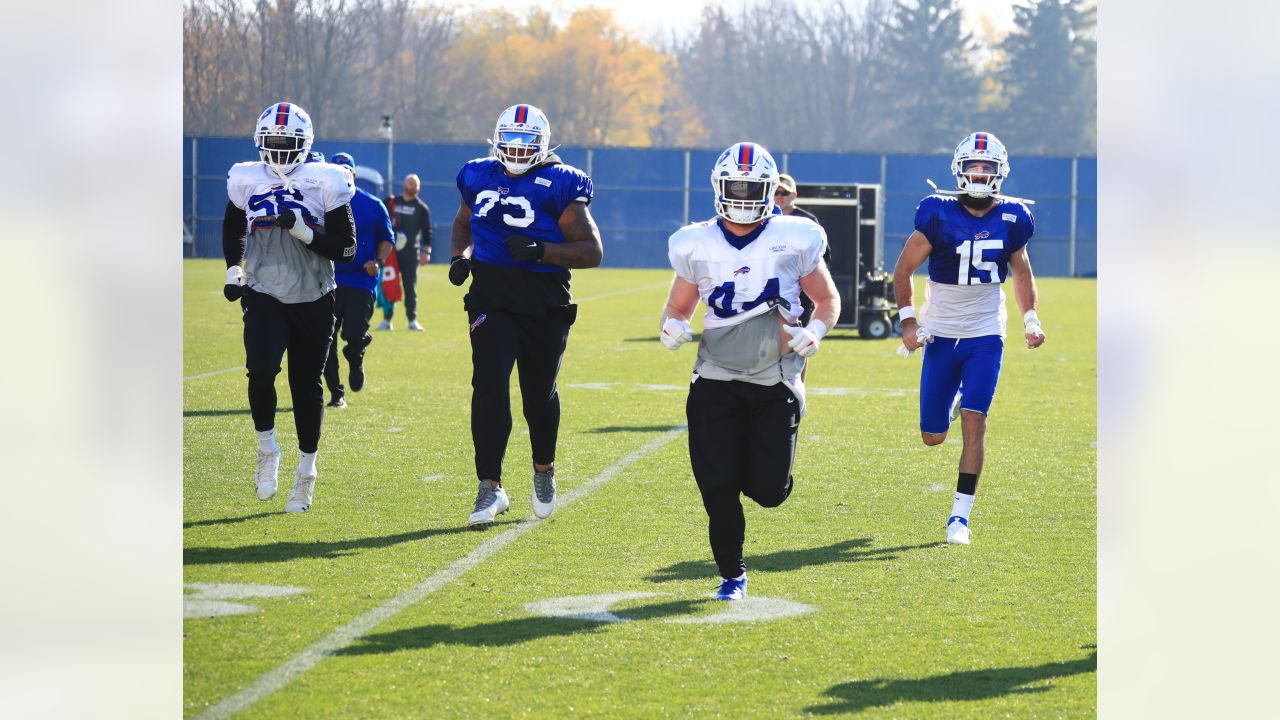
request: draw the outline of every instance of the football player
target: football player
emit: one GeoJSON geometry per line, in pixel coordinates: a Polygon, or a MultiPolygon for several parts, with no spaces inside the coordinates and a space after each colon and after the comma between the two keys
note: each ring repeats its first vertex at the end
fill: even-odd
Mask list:
{"type": "Polygon", "coordinates": [[[501,112],[491,142],[492,156],[466,162],[456,177],[462,200],[452,224],[452,257],[448,277],[456,287],[473,279],[463,302],[469,320],[473,362],[471,424],[479,486],[468,525],[487,526],[510,507],[502,481],[502,464],[512,424],[508,384],[513,366],[517,366],[532,453],[532,507],[535,517],[547,518],[557,503],[554,465],[561,408],[555,381],[577,309],[570,296],[570,268],[590,268],[600,265],[603,251],[600,233],[588,209],[593,193],[591,178],[578,169],[563,163],[550,146],[550,125],[544,113],[532,105],[518,104],[501,112]]]}
{"type": "Polygon", "coordinates": [[[350,204],[355,187],[347,170],[325,162],[307,162],[314,137],[311,119],[301,107],[285,101],[268,106],[257,121],[254,138],[261,160],[234,164],[227,175],[228,201],[223,221],[223,247],[227,270],[224,294],[229,301],[240,301],[243,313],[249,404],[259,443],[255,483],[258,499],[269,500],[276,494],[278,469],[282,453],[275,439],[274,422],[277,400],[274,381],[285,353],[289,354],[289,380],[299,448],[301,455],[286,512],[304,512],[311,507],[317,473],[316,458],[323,419],[324,395],[321,378],[334,328],[334,262],[352,259],[356,249],[354,224],[350,204]]]}
{"type": "Polygon", "coordinates": [[[923,442],[930,447],[944,443],[951,421],[960,417],[963,437],[956,493],[946,528],[947,543],[970,544],[969,519],[984,458],[986,420],[995,392],[1002,360],[1007,314],[1002,284],[1012,272],[1015,297],[1023,314],[1025,346],[1035,349],[1046,340],[1038,318],[1036,286],[1026,246],[1034,232],[1034,218],[1026,201],[1001,195],[999,188],[1010,172],[1007,151],[994,134],[976,131],[963,139],[955,150],[951,167],[957,183],[957,191],[939,191],[922,199],[915,213],[915,228],[899,257],[894,274],[895,293],[902,322],[902,341],[908,353],[925,345],[919,400],[920,428],[923,442]],[[915,311],[912,274],[928,259],[925,306],[915,311]]]}
{"type": "Polygon", "coordinates": [[[669,259],[675,274],[661,321],[660,340],[671,351],[694,338],[690,319],[701,297],[706,309],[686,406],[691,466],[708,516],[711,549],[722,580],[715,598],[738,601],[745,597],[747,581],[743,552],[745,523],[740,494],[767,508],[785,502],[793,487],[792,470],[799,422],[805,411],[805,393],[801,374],[806,358],[814,354],[840,312],[840,299],[822,256],[828,244],[823,227],[804,218],[772,214],[779,173],[772,156],[758,144],[743,142],[729,147],[716,161],[711,176],[716,217],[681,228],[669,238],[669,259]],[[806,325],[799,325],[801,290],[815,300],[813,319],[806,325]]]}
{"type": "MultiPolygon", "coordinates": [[[[388,210],[378,197],[356,186],[351,203],[357,234],[357,247],[355,255],[347,261],[335,264],[335,330],[324,371],[324,378],[331,395],[328,407],[346,408],[345,389],[341,382],[338,352],[338,337],[345,341],[342,353],[349,365],[349,387],[352,392],[359,392],[365,385],[364,354],[374,337],[368,332],[375,302],[375,289],[380,279],[382,265],[394,250],[394,235],[388,210]]],[[[354,175],[356,166],[350,153],[340,152],[333,156],[332,163],[347,168],[354,175]]]]}

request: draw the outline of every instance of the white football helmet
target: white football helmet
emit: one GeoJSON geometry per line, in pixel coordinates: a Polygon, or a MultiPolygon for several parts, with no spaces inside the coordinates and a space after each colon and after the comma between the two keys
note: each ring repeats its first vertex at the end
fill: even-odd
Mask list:
{"type": "Polygon", "coordinates": [[[544,113],[532,105],[520,104],[508,108],[500,113],[491,143],[494,156],[512,173],[521,174],[544,161],[551,153],[553,149],[549,147],[550,125],[544,113]]]}
{"type": "Polygon", "coordinates": [[[993,134],[985,132],[975,132],[964,138],[954,152],[951,170],[956,179],[958,189],[964,193],[974,197],[982,198],[999,193],[1001,184],[1010,172],[1007,151],[1002,142],[993,134]],[[977,161],[991,163],[996,169],[995,175],[971,173],[967,172],[968,164],[977,161]]]}
{"type": "Polygon", "coordinates": [[[258,119],[254,134],[254,141],[260,153],[261,160],[277,173],[283,177],[307,160],[314,138],[312,122],[304,109],[292,103],[281,102],[269,106],[258,119]]]}
{"type": "Polygon", "coordinates": [[[774,207],[774,193],[779,181],[779,172],[773,158],[766,149],[756,143],[740,142],[725,150],[715,164],[710,178],[715,196],[715,207],[718,216],[734,223],[751,224],[769,217],[774,207]]]}

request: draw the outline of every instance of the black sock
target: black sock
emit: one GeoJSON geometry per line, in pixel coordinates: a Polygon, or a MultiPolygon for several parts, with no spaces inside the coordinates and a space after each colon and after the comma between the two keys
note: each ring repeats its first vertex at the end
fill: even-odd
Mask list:
{"type": "Polygon", "coordinates": [[[956,492],[971,496],[976,495],[976,488],[978,481],[978,474],[974,473],[970,473],[960,472],[958,477],[957,488],[956,492]]]}

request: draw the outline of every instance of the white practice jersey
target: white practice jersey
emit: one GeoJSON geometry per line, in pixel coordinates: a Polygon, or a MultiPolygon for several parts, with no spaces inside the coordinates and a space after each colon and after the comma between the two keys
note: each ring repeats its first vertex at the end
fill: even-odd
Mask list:
{"type": "Polygon", "coordinates": [[[925,302],[920,310],[919,321],[933,335],[949,338],[968,338],[995,335],[1005,337],[1007,320],[1006,297],[1001,284],[960,285],[936,282],[926,278],[925,302]]]}
{"type": "Polygon", "coordinates": [[[310,227],[323,230],[325,213],[349,203],[355,190],[350,174],[342,167],[327,163],[303,163],[288,175],[288,184],[261,161],[234,164],[228,174],[227,188],[229,200],[237,207],[244,210],[248,219],[249,235],[244,265],[247,287],[270,295],[285,303],[312,302],[335,288],[333,262],[314,252],[274,223],[276,216],[296,209],[310,227]]]}
{"type": "Polygon", "coordinates": [[[827,245],[826,233],[821,226],[803,218],[777,215],[770,217],[760,235],[741,250],[728,243],[715,219],[688,225],[675,232],[669,239],[669,260],[678,277],[698,286],[701,297],[708,307],[703,321],[705,330],[731,326],[768,312],[775,304],[788,322],[796,323],[802,311],[799,280],[818,269],[827,245]]]}

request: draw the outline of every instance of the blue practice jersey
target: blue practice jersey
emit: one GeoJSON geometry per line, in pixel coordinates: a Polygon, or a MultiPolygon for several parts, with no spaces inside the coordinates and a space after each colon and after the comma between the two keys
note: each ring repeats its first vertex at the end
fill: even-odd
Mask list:
{"type": "Polygon", "coordinates": [[[348,262],[335,264],[335,277],[338,285],[363,289],[373,293],[379,280],[379,275],[370,275],[364,267],[365,262],[377,259],[377,245],[382,242],[394,243],[390,217],[385,205],[375,196],[362,189],[356,188],[351,204],[355,226],[357,246],[354,258],[348,262]]]}
{"type": "Polygon", "coordinates": [[[1034,233],[1034,218],[1027,206],[1021,202],[997,199],[991,209],[981,217],[972,216],[954,196],[929,195],[920,202],[915,213],[915,228],[925,236],[932,246],[928,268],[929,277],[933,282],[952,285],[974,285],[1005,282],[1008,272],[1008,262],[1011,254],[1025,246],[1034,233]]]}
{"type": "Polygon", "coordinates": [[[578,201],[589,204],[593,194],[592,181],[582,170],[563,164],[549,164],[540,166],[519,177],[508,176],[501,163],[495,158],[481,158],[466,163],[457,175],[457,185],[463,200],[472,210],[470,221],[473,246],[473,259],[486,263],[510,266],[536,272],[557,272],[563,270],[559,266],[514,261],[504,241],[509,235],[519,234],[547,243],[563,244],[565,240],[558,226],[559,217],[571,203],[578,201]]]}

